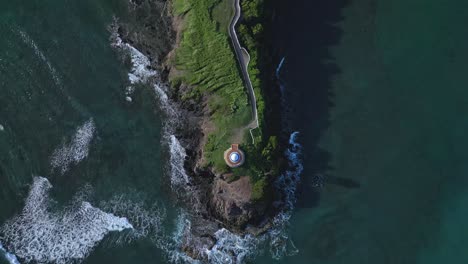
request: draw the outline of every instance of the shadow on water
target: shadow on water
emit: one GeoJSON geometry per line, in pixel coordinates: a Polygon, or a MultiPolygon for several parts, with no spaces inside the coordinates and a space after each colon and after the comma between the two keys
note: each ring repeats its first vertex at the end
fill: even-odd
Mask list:
{"type": "Polygon", "coordinates": [[[329,1],[325,0],[303,0],[293,2],[287,1],[276,1],[274,48],[278,58],[285,57],[285,62],[280,76],[285,85],[285,97],[291,108],[288,117],[292,130],[301,132],[300,142],[304,147],[304,170],[298,192],[298,208],[310,208],[318,205],[320,187],[324,184],[333,184],[349,188],[359,188],[359,183],[349,179],[333,177],[328,175],[332,169],[329,164],[331,159],[330,154],[319,146],[319,141],[330,124],[330,110],[334,106],[333,79],[341,72],[330,50],[340,42],[342,34],[338,24],[343,20],[342,9],[348,5],[348,0],[329,1]]]}

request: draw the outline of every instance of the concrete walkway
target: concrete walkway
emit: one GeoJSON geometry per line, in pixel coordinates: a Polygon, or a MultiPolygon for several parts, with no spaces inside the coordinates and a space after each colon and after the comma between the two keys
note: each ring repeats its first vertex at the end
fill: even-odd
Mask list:
{"type": "Polygon", "coordinates": [[[248,52],[241,46],[236,33],[235,27],[240,17],[241,13],[240,0],[233,0],[234,2],[235,13],[231,22],[229,26],[229,35],[232,41],[236,56],[241,68],[243,80],[248,92],[251,106],[252,108],[252,119],[251,123],[246,127],[249,128],[253,143],[255,143],[254,137],[252,131],[259,127],[256,99],[256,98],[250,78],[248,72],[247,65],[248,67],[248,62],[244,56],[247,55],[248,59],[250,59],[248,52]]]}

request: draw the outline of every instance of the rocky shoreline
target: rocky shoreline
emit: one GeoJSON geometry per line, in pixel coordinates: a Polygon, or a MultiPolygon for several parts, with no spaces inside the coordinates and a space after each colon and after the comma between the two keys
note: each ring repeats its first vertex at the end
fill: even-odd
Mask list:
{"type": "MultiPolygon", "coordinates": [[[[177,199],[189,211],[191,218],[190,230],[184,234],[182,250],[191,257],[197,259],[203,258],[201,249],[211,249],[216,243],[215,233],[223,228],[239,234],[249,234],[257,235],[268,230],[272,223],[273,217],[280,209],[279,203],[251,202],[252,184],[248,176],[232,180],[230,175],[217,174],[208,168],[200,166],[203,155],[203,147],[206,141],[206,131],[209,127],[209,111],[206,103],[208,98],[202,98],[201,103],[193,100],[183,100],[185,94],[192,88],[182,83],[166,91],[172,107],[177,113],[176,122],[171,123],[171,134],[176,137],[186,152],[184,168],[190,180],[182,189],[177,199]]],[[[168,83],[170,74],[177,74],[177,70],[171,63],[174,52],[178,45],[182,31],[183,20],[179,17],[172,16],[170,9],[170,1],[154,0],[131,0],[129,5],[130,15],[129,21],[115,21],[111,29],[117,33],[124,43],[128,43],[150,58],[151,68],[159,72],[159,82],[168,83]]],[[[268,69],[273,75],[274,69],[268,69]]],[[[278,128],[278,123],[272,125],[278,128]]],[[[278,109],[276,105],[271,109],[278,109]]],[[[288,145],[283,143],[283,147],[288,145]]]]}

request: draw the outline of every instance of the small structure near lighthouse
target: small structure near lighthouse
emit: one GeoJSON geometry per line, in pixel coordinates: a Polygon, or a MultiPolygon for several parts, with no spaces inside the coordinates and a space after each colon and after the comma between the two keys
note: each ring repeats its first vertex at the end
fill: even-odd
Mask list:
{"type": "Polygon", "coordinates": [[[234,168],[241,166],[244,162],[245,160],[245,156],[242,150],[239,149],[239,144],[232,144],[231,147],[224,152],[224,159],[226,163],[229,167],[234,168]]]}

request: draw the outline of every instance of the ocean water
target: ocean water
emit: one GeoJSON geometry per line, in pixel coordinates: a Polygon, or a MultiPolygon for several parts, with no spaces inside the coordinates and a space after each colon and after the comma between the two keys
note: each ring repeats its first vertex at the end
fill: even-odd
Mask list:
{"type": "Polygon", "coordinates": [[[170,179],[163,177],[167,149],[162,146],[162,124],[158,100],[152,87],[145,84],[145,72],[139,67],[146,62],[129,48],[123,51],[112,47],[108,27],[114,15],[122,18],[126,16],[127,2],[120,1],[0,1],[0,123],[3,129],[0,133],[0,240],[5,248],[21,260],[36,262],[71,263],[84,261],[88,263],[146,263],[155,259],[163,259],[164,250],[156,245],[166,227],[170,232],[175,221],[164,221],[177,213],[170,205],[172,199],[170,179]],[[128,52],[134,63],[128,68],[118,58],[118,54],[128,52]],[[132,103],[126,100],[129,85],[133,86],[132,103]]]}
{"type": "MultiPolygon", "coordinates": [[[[467,171],[468,128],[467,79],[463,71],[468,41],[464,27],[468,4],[462,1],[404,1],[362,0],[348,1],[303,0],[293,3],[277,1],[275,47],[278,59],[278,74],[288,111],[290,148],[285,153],[290,159],[290,168],[276,183],[290,198],[287,208],[276,218],[272,231],[258,238],[236,236],[223,229],[215,233],[219,243],[205,253],[211,263],[425,263],[468,263],[466,249],[468,232],[464,225],[468,218],[467,171]]],[[[114,38],[108,27],[114,16],[126,19],[127,1],[0,0],[0,216],[0,263],[30,262],[75,263],[196,263],[177,249],[181,239],[191,223],[187,212],[177,204],[176,197],[191,190],[182,189],[190,179],[180,168],[186,154],[178,140],[171,133],[171,120],[177,120],[177,114],[166,94],[167,86],[157,81],[158,73],[147,68],[148,60],[137,49],[114,38]],[[129,56],[130,64],[119,61],[121,54],[129,56]]]]}
{"type": "MultiPolygon", "coordinates": [[[[180,114],[167,95],[168,86],[159,80],[159,73],[149,67],[149,59],[136,48],[122,41],[109,26],[115,17],[126,20],[129,1],[52,1],[2,1],[0,7],[0,144],[0,263],[169,263],[199,263],[181,252],[181,243],[191,227],[190,215],[176,199],[181,197],[190,198],[190,177],[182,170],[186,152],[177,138],[172,133],[180,114]]],[[[290,242],[284,228],[291,215],[291,207],[277,218],[274,232],[259,238],[235,235],[224,229],[219,230],[213,235],[219,240],[212,249],[202,249],[201,253],[212,263],[242,263],[253,259],[262,247],[274,249],[275,254],[265,254],[271,257],[283,256],[283,245],[290,242]]],[[[297,153],[295,132],[291,137],[292,148],[286,152],[293,166],[283,178],[285,182],[297,175],[301,168],[297,153]]],[[[295,188],[285,183],[281,186],[295,188]]]]}
{"type": "Polygon", "coordinates": [[[291,221],[291,236],[300,253],[283,261],[290,263],[467,263],[467,230],[464,225],[468,220],[466,202],[468,198],[467,171],[468,123],[466,119],[468,111],[466,86],[468,81],[464,65],[468,57],[467,49],[468,39],[464,26],[468,13],[468,3],[464,1],[409,1],[357,0],[353,1],[298,1],[293,5],[284,3],[277,15],[278,33],[276,39],[279,56],[286,56],[281,72],[285,90],[294,106],[292,112],[293,128],[301,132],[299,140],[304,149],[304,169],[297,207],[291,221]]]}

